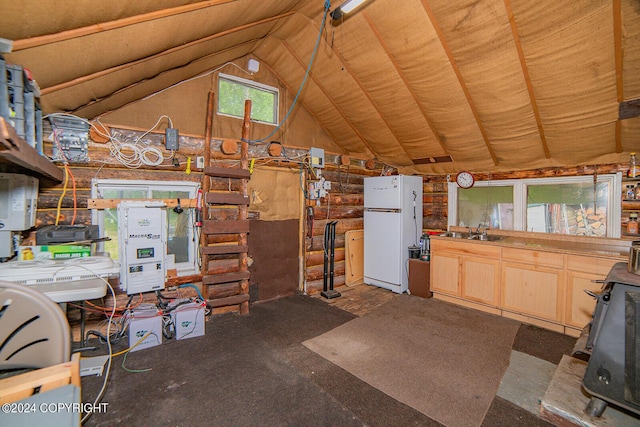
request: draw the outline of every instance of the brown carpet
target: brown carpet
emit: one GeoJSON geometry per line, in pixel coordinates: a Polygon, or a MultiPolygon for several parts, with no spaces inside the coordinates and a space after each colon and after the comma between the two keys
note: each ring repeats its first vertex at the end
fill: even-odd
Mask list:
{"type": "Polygon", "coordinates": [[[468,309],[432,299],[424,299],[413,296],[401,295],[365,316],[354,319],[322,335],[304,342],[305,346],[359,378],[397,400],[448,426],[480,426],[495,395],[508,364],[513,343],[520,324],[512,320],[468,309]]]}

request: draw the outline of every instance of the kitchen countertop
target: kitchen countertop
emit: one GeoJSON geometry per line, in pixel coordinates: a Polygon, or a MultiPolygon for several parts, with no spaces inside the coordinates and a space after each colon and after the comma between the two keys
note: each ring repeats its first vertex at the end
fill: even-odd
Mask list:
{"type": "MultiPolygon", "coordinates": [[[[628,259],[631,241],[618,239],[560,235],[545,235],[543,239],[538,236],[532,236],[533,233],[519,232],[507,232],[498,230],[494,233],[488,230],[487,235],[501,236],[501,240],[483,241],[475,239],[457,238],[440,235],[431,235],[430,239],[481,245],[487,245],[561,253],[586,256],[590,255],[615,259],[623,261],[628,259]]],[[[451,231],[457,231],[468,232],[468,229],[456,229],[452,228],[451,231]]]]}

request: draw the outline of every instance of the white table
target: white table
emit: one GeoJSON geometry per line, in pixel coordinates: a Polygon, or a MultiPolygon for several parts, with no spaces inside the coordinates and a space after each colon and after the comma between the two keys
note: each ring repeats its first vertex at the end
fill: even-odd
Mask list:
{"type": "Polygon", "coordinates": [[[55,302],[60,303],[93,299],[100,298],[106,295],[107,291],[107,286],[103,279],[97,278],[74,281],[42,284],[24,285],[37,290],[43,293],[55,302]]]}

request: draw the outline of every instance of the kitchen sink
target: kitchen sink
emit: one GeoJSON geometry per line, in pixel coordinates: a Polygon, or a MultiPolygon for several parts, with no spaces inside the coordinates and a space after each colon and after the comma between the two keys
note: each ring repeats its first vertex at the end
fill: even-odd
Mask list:
{"type": "Polygon", "coordinates": [[[440,235],[440,236],[447,237],[462,239],[465,239],[470,237],[470,233],[458,232],[452,231],[454,232],[448,232],[441,234],[440,235]]]}
{"type": "MultiPolygon", "coordinates": [[[[482,234],[480,235],[475,235],[475,238],[479,239],[477,240],[486,241],[498,241],[503,239],[504,237],[505,236],[489,235],[482,234]]],[[[470,238],[474,238],[473,236],[468,237],[470,238]]]]}
{"type": "Polygon", "coordinates": [[[504,239],[504,236],[491,235],[483,234],[479,234],[464,232],[450,231],[439,235],[441,236],[454,238],[459,239],[475,240],[486,241],[498,241],[504,239]]]}

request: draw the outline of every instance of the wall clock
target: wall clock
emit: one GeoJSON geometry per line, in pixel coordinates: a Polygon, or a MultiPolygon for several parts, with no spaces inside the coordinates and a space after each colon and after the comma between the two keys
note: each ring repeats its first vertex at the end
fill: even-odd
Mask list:
{"type": "Polygon", "coordinates": [[[457,185],[461,188],[470,188],[474,186],[475,180],[473,174],[467,171],[461,171],[463,172],[459,172],[456,176],[456,181],[457,185]]]}

